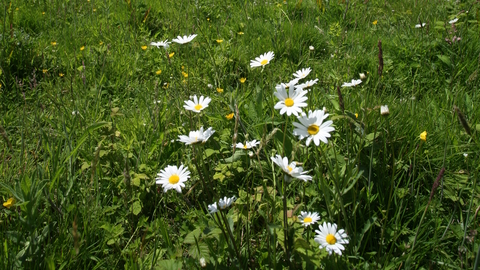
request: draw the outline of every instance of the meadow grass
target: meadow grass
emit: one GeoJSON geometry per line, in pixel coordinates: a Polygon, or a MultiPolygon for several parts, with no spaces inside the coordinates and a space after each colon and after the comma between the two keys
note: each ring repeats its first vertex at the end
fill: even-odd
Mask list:
{"type": "Polygon", "coordinates": [[[478,181],[479,173],[479,98],[480,39],[480,6],[478,1],[418,1],[318,0],[280,1],[68,0],[19,0],[0,3],[0,150],[0,268],[5,269],[226,269],[475,269],[479,266],[478,211],[480,204],[478,181]],[[335,129],[326,143],[308,145],[294,133],[296,115],[279,114],[275,86],[291,81],[295,71],[311,67],[312,72],[298,83],[318,79],[307,91],[304,111],[325,110],[335,129]],[[323,222],[334,224],[346,233],[342,254],[330,254],[314,240],[323,222]],[[179,193],[156,184],[157,175],[170,165],[186,167],[191,175],[179,193]],[[306,182],[289,176],[271,158],[277,155],[296,161],[312,179],[306,182]],[[178,138],[202,127],[216,132],[201,144],[187,145],[178,138]],[[184,109],[184,102],[195,95],[212,98],[210,104],[199,113],[184,109]],[[191,42],[156,48],[149,43],[196,33],[191,42]],[[270,51],[276,55],[267,65],[251,68],[250,61],[270,51]],[[299,217],[303,211],[319,213],[318,223],[304,227],[299,217]],[[251,149],[231,146],[254,140],[260,142],[251,149]],[[352,87],[340,87],[346,82],[361,78],[361,83],[352,87]],[[219,200],[235,197],[223,210],[219,200]],[[380,111],[387,104],[389,113],[380,111]]]}

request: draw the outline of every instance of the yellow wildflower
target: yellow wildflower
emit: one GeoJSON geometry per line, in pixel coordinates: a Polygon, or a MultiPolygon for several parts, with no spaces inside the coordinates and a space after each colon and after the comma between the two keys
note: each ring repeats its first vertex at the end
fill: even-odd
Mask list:
{"type": "Polygon", "coordinates": [[[355,113],[355,117],[358,118],[358,113],[355,113]]]}
{"type": "Polygon", "coordinates": [[[218,88],[216,89],[218,93],[223,93],[224,90],[222,88],[218,88]]]}
{"type": "Polygon", "coordinates": [[[245,32],[241,32],[241,31],[236,34],[241,35],[245,34],[243,33],[245,32]]]}
{"type": "Polygon", "coordinates": [[[221,39],[217,39],[216,42],[218,43],[222,43],[224,41],[221,39]]]}
{"type": "Polygon", "coordinates": [[[48,72],[48,70],[47,69],[43,69],[42,71],[44,74],[48,72]]]}
{"type": "Polygon", "coordinates": [[[83,47],[80,47],[80,51],[83,51],[85,48],[85,46],[81,46],[83,47]]]}
{"type": "Polygon", "coordinates": [[[52,42],[51,43],[52,46],[56,46],[57,44],[58,43],[54,41],[52,42]]]}
{"type": "Polygon", "coordinates": [[[240,78],[240,83],[243,83],[241,84],[245,83],[246,79],[247,78],[240,78]]]}
{"type": "Polygon", "coordinates": [[[378,21],[376,20],[372,22],[373,25],[377,25],[378,21]]]}
{"type": "Polygon", "coordinates": [[[99,44],[100,46],[104,44],[105,43],[101,42],[99,44]]]}
{"type": "Polygon", "coordinates": [[[188,73],[182,71],[182,75],[186,78],[188,78],[188,73]]]}
{"type": "Polygon", "coordinates": [[[45,12],[42,12],[42,15],[45,15],[45,12]]]}
{"type": "Polygon", "coordinates": [[[59,73],[59,77],[63,77],[65,75],[63,73],[59,73]]]}
{"type": "Polygon", "coordinates": [[[169,58],[172,58],[173,57],[175,53],[173,52],[169,54],[169,58]]]}
{"type": "Polygon", "coordinates": [[[233,111],[232,113],[229,114],[225,116],[227,120],[229,120],[233,119],[234,115],[233,111]]]}
{"type": "Polygon", "coordinates": [[[161,71],[160,69],[156,71],[156,75],[160,75],[162,71],[162,69],[161,71]]]}
{"type": "Polygon", "coordinates": [[[427,137],[427,131],[425,131],[420,134],[420,139],[424,141],[426,141],[427,137]]]}
{"type": "Polygon", "coordinates": [[[148,46],[144,45],[140,47],[143,49],[141,50],[146,50],[148,48],[146,47],[148,46]]]}
{"type": "Polygon", "coordinates": [[[12,197],[10,198],[5,202],[3,204],[4,207],[9,208],[14,205],[15,201],[16,200],[12,197]]]}

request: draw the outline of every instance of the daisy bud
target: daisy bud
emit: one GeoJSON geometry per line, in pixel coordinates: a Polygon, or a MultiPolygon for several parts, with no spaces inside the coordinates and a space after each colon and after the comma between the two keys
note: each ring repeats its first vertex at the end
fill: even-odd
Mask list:
{"type": "Polygon", "coordinates": [[[211,89],[212,87],[213,89],[213,85],[212,84],[208,84],[207,87],[211,89]]]}
{"type": "Polygon", "coordinates": [[[389,115],[390,111],[389,113],[388,105],[383,105],[385,106],[381,106],[380,111],[381,115],[389,115]]]}
{"type": "Polygon", "coordinates": [[[314,51],[314,47],[313,46],[309,46],[309,49],[310,51],[314,51]]]}
{"type": "Polygon", "coordinates": [[[365,79],[366,77],[367,76],[363,73],[359,73],[360,79],[365,79]]]}
{"type": "Polygon", "coordinates": [[[248,154],[249,157],[252,158],[254,157],[254,153],[251,151],[249,151],[248,154]]]}
{"type": "Polygon", "coordinates": [[[205,268],[206,266],[206,261],[204,257],[201,257],[199,260],[199,262],[202,268],[205,268]]]}

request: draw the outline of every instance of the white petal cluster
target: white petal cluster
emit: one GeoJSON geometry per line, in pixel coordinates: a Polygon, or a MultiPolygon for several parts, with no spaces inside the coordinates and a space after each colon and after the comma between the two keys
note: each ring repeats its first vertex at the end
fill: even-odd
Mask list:
{"type": "Polygon", "coordinates": [[[298,217],[300,221],[305,227],[315,224],[320,218],[319,214],[316,212],[309,212],[301,211],[301,215],[298,216],[298,217]]]}
{"type": "Polygon", "coordinates": [[[252,140],[254,141],[246,142],[244,143],[246,144],[240,143],[238,143],[234,146],[237,148],[246,149],[250,149],[257,146],[257,145],[261,143],[260,142],[256,140],[252,140]]]}
{"type": "Polygon", "coordinates": [[[300,88],[294,89],[296,90],[291,89],[287,92],[284,83],[275,87],[277,91],[273,94],[280,100],[274,107],[275,109],[279,109],[281,114],[287,113],[289,117],[292,113],[296,116],[302,112],[302,107],[306,107],[308,105],[305,102],[308,98],[305,96],[308,92],[300,88]]]}
{"type": "Polygon", "coordinates": [[[272,61],[274,57],[274,53],[271,51],[261,55],[253,60],[252,59],[250,64],[251,68],[258,67],[262,67],[270,63],[271,59],[272,61]]]}
{"type": "Polygon", "coordinates": [[[188,43],[194,39],[197,35],[198,34],[194,34],[192,35],[188,35],[190,36],[184,35],[183,37],[178,35],[176,39],[172,39],[172,43],[173,42],[180,44],[183,44],[188,43]]]}
{"type": "Polygon", "coordinates": [[[306,175],[307,171],[303,171],[303,168],[299,166],[299,167],[296,166],[296,162],[293,162],[289,163],[287,157],[283,157],[283,159],[280,155],[276,155],[276,157],[271,157],[271,160],[278,166],[282,169],[284,173],[291,177],[306,181],[312,180],[312,176],[306,175]]]}
{"type": "Polygon", "coordinates": [[[184,182],[185,182],[189,179],[190,175],[188,168],[181,165],[180,167],[168,165],[165,169],[162,170],[157,174],[156,183],[162,185],[164,192],[166,192],[171,189],[175,189],[179,193],[181,193],[181,188],[185,186],[184,182]]]}
{"type": "Polygon", "coordinates": [[[355,80],[356,79],[351,79],[353,80],[349,83],[350,82],[344,82],[341,87],[352,87],[358,85],[362,82],[361,79],[355,80]]]}
{"type": "Polygon", "coordinates": [[[293,75],[295,77],[299,79],[302,79],[309,75],[310,71],[311,73],[311,69],[309,66],[308,68],[304,68],[295,72],[293,75]]]}
{"type": "Polygon", "coordinates": [[[166,49],[170,46],[168,45],[172,42],[168,42],[168,40],[164,40],[166,41],[155,42],[151,42],[150,45],[155,46],[158,48],[162,47],[166,49]]]}
{"type": "Polygon", "coordinates": [[[296,128],[294,129],[293,134],[299,137],[300,140],[307,138],[306,143],[307,147],[313,139],[315,145],[319,145],[321,141],[325,143],[329,143],[327,139],[331,137],[330,133],[336,129],[332,126],[333,122],[331,120],[323,122],[329,115],[322,110],[316,110],[314,111],[309,111],[307,116],[304,112],[298,119],[301,123],[295,122],[293,124],[296,128]]]}
{"type": "Polygon", "coordinates": [[[190,145],[200,143],[205,143],[210,137],[212,135],[215,133],[215,130],[211,127],[204,131],[203,127],[201,127],[200,130],[194,131],[190,131],[188,136],[183,135],[179,135],[179,137],[178,141],[185,143],[186,145],[190,145]]]}
{"type": "Polygon", "coordinates": [[[209,104],[212,98],[201,96],[199,100],[195,94],[193,97],[193,100],[187,100],[183,102],[185,103],[184,107],[187,111],[188,110],[198,113],[207,107],[208,107],[209,104]]]}
{"type": "Polygon", "coordinates": [[[321,245],[319,247],[320,249],[325,248],[330,255],[334,252],[341,255],[343,250],[345,250],[344,245],[349,243],[348,238],[347,240],[347,235],[343,229],[337,231],[337,226],[338,225],[324,222],[323,225],[319,225],[319,230],[314,231],[318,234],[314,237],[314,241],[321,245]]]}

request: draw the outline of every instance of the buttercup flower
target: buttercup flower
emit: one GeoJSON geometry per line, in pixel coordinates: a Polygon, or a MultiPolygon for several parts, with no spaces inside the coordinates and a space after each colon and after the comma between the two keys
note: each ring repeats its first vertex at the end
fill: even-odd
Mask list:
{"type": "Polygon", "coordinates": [[[304,175],[308,172],[304,171],[302,167],[298,167],[296,166],[296,162],[293,162],[289,163],[287,157],[283,157],[283,158],[279,155],[277,153],[276,157],[271,157],[271,160],[282,169],[284,173],[290,177],[296,178],[301,180],[308,181],[312,179],[312,177],[308,175],[304,175]]]}
{"type": "Polygon", "coordinates": [[[250,149],[257,146],[257,145],[261,143],[260,142],[256,140],[252,140],[254,141],[246,142],[245,144],[241,143],[237,143],[236,146],[236,148],[246,149],[250,149]]]}
{"type": "Polygon", "coordinates": [[[218,93],[222,93],[225,91],[221,88],[218,88],[216,89],[218,93]]]}
{"type": "Polygon", "coordinates": [[[246,79],[247,78],[240,78],[240,83],[243,83],[241,84],[245,83],[246,79]]]}
{"type": "Polygon", "coordinates": [[[186,35],[182,37],[178,35],[176,39],[172,39],[172,43],[173,42],[180,44],[184,44],[189,42],[193,40],[197,35],[198,34],[194,34],[192,35],[186,36],[188,35],[186,35]]]}
{"type": "Polygon", "coordinates": [[[218,43],[222,43],[224,41],[221,39],[217,39],[216,42],[218,43]]]}
{"type": "Polygon", "coordinates": [[[5,202],[3,204],[4,207],[9,208],[15,204],[15,199],[12,197],[10,198],[5,202]]]}
{"type": "Polygon", "coordinates": [[[332,126],[333,122],[331,120],[323,122],[329,115],[322,110],[316,110],[314,111],[309,111],[308,117],[304,112],[298,119],[301,123],[295,122],[293,124],[296,128],[294,129],[293,134],[299,137],[300,140],[307,138],[306,143],[307,147],[313,139],[315,145],[319,145],[321,141],[328,144],[327,138],[331,137],[330,133],[336,129],[332,126]]]}
{"type": "Polygon", "coordinates": [[[224,198],[219,200],[218,204],[218,208],[219,210],[223,210],[232,205],[235,200],[236,200],[235,196],[234,196],[230,198],[224,197],[224,198]]]}
{"type": "Polygon", "coordinates": [[[55,41],[51,42],[52,47],[53,46],[56,46],[58,44],[56,43],[58,42],[55,41]]]}
{"type": "Polygon", "coordinates": [[[297,71],[292,75],[295,77],[299,79],[302,79],[306,77],[311,72],[311,68],[309,67],[307,68],[305,68],[297,71]]]}
{"type": "Polygon", "coordinates": [[[165,192],[171,189],[175,189],[179,193],[181,193],[181,188],[185,186],[184,182],[185,182],[190,178],[190,173],[187,168],[182,165],[180,167],[168,165],[165,169],[161,170],[156,179],[156,184],[161,184],[165,192]]]}
{"type": "Polygon", "coordinates": [[[301,211],[301,215],[298,216],[298,219],[299,217],[301,223],[306,227],[310,225],[312,225],[316,223],[320,218],[319,214],[316,212],[307,212],[301,211]]]}
{"type": "Polygon", "coordinates": [[[251,65],[251,68],[263,66],[267,65],[274,57],[274,53],[271,51],[261,55],[260,56],[255,58],[255,60],[251,60],[250,67],[251,65]]]}
{"type": "Polygon", "coordinates": [[[218,210],[217,202],[212,203],[214,204],[208,205],[208,210],[210,214],[216,213],[218,210]]]}
{"type": "Polygon", "coordinates": [[[377,25],[378,21],[376,20],[372,22],[373,25],[377,25]]]}
{"type": "Polygon", "coordinates": [[[234,113],[231,113],[225,116],[227,120],[229,120],[233,119],[234,115],[234,113]]]}
{"type": "Polygon", "coordinates": [[[314,237],[314,241],[321,245],[319,247],[320,249],[325,248],[330,255],[334,252],[342,256],[342,250],[346,249],[342,246],[349,243],[349,240],[347,239],[347,235],[343,229],[337,231],[337,226],[338,225],[324,222],[323,225],[319,225],[319,230],[314,231],[318,234],[314,237]]]}
{"type": "Polygon", "coordinates": [[[169,58],[172,58],[174,56],[175,52],[173,52],[169,54],[169,58]]]}
{"type": "Polygon", "coordinates": [[[280,100],[274,107],[276,109],[280,109],[280,114],[288,113],[287,114],[289,117],[292,113],[296,116],[302,112],[302,107],[306,107],[308,105],[303,101],[307,101],[307,97],[305,96],[307,92],[302,89],[290,89],[288,94],[287,94],[284,83],[275,87],[277,91],[273,94],[280,100]]]}
{"type": "Polygon", "coordinates": [[[85,46],[81,46],[80,49],[80,51],[83,51],[85,48],[85,46]]]}
{"type": "Polygon", "coordinates": [[[178,141],[185,143],[186,145],[190,145],[200,143],[205,143],[209,138],[209,137],[215,133],[215,130],[211,127],[204,131],[202,126],[199,131],[190,131],[188,136],[183,135],[179,135],[179,137],[178,141]]]}
{"type": "Polygon", "coordinates": [[[143,49],[141,50],[146,50],[148,48],[146,47],[148,46],[144,45],[140,47],[143,49]]]}
{"type": "Polygon", "coordinates": [[[426,141],[427,137],[427,131],[425,131],[420,134],[420,139],[424,141],[426,141]]]}
{"type": "Polygon", "coordinates": [[[362,82],[361,79],[355,80],[356,79],[352,79],[352,81],[350,83],[346,82],[343,83],[341,87],[350,87],[355,86],[361,83],[362,82]]]}
{"type": "Polygon", "coordinates": [[[209,97],[205,97],[205,99],[202,95],[199,100],[195,94],[193,97],[193,101],[191,100],[184,101],[185,104],[184,107],[186,110],[190,110],[198,113],[202,110],[206,108],[209,104],[211,100],[209,97]]]}
{"type": "Polygon", "coordinates": [[[156,75],[160,75],[162,71],[163,70],[158,70],[154,73],[156,73],[156,75]]]}
{"type": "Polygon", "coordinates": [[[168,42],[168,40],[164,40],[166,41],[155,42],[151,42],[150,45],[155,46],[158,48],[162,47],[166,49],[170,46],[168,45],[172,42],[168,42]]]}

